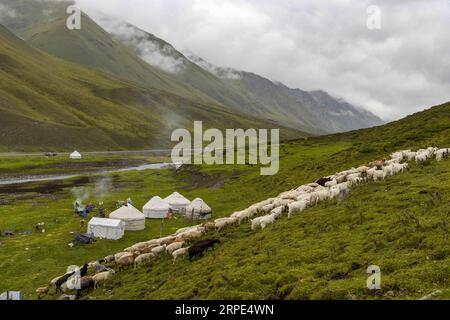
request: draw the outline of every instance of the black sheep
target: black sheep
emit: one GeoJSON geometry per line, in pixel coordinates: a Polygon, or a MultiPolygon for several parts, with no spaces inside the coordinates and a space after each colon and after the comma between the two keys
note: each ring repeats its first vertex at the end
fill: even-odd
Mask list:
{"type": "Polygon", "coordinates": [[[55,283],[56,291],[54,292],[58,293],[58,291],[61,291],[61,286],[65,283],[66,283],[69,278],[75,274],[75,272],[71,272],[73,273],[68,273],[58,279],[55,283]]]}
{"type": "Polygon", "coordinates": [[[190,258],[190,262],[195,256],[199,256],[202,257],[204,252],[208,250],[208,248],[212,247],[216,244],[221,244],[220,240],[216,239],[210,239],[206,240],[202,240],[197,242],[188,249],[188,251],[190,258]]]}
{"type": "Polygon", "coordinates": [[[332,179],[328,177],[325,177],[321,178],[314,183],[320,184],[319,185],[324,187],[326,183],[332,181],[332,179]]]}
{"type": "Polygon", "coordinates": [[[86,264],[81,268],[80,269],[80,277],[84,277],[87,273],[88,269],[88,264],[86,264]]]}

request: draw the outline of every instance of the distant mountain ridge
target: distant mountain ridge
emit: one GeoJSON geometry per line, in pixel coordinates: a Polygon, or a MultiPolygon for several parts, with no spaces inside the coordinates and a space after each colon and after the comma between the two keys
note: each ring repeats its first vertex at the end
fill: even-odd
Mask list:
{"type": "Polygon", "coordinates": [[[233,112],[242,113],[310,134],[317,135],[347,131],[380,125],[384,123],[381,119],[365,110],[357,108],[346,102],[332,97],[324,92],[308,92],[298,89],[292,89],[253,73],[215,66],[194,54],[183,54],[169,43],[131,24],[108,17],[102,16],[93,21],[89,16],[83,15],[82,30],[70,33],[65,27],[65,6],[72,1],[63,2],[20,0],[0,0],[0,4],[7,6],[16,12],[20,19],[6,19],[5,24],[30,44],[49,53],[66,60],[110,73],[127,81],[132,81],[144,87],[162,90],[204,103],[213,105],[220,104],[233,112]]]}

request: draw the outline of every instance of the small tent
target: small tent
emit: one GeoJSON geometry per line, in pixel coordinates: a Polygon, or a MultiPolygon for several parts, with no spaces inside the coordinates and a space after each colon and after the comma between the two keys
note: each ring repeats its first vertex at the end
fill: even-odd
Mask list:
{"type": "Polygon", "coordinates": [[[145,215],[138,210],[130,204],[127,204],[110,214],[109,218],[122,220],[125,224],[125,231],[137,231],[145,229],[145,215]]]}
{"type": "Polygon", "coordinates": [[[186,213],[186,208],[191,202],[186,198],[177,192],[174,192],[174,193],[164,199],[170,206],[171,210],[177,212],[182,213],[186,213]]]}
{"type": "Polygon", "coordinates": [[[74,152],[70,154],[70,159],[74,160],[78,160],[82,159],[82,155],[77,151],[74,151],[74,152]]]}
{"type": "Polygon", "coordinates": [[[190,218],[197,219],[210,219],[212,215],[212,211],[210,207],[201,199],[200,198],[196,198],[196,199],[192,201],[190,205],[187,206],[186,211],[186,216],[190,218]]]}
{"type": "Polygon", "coordinates": [[[170,205],[164,200],[158,196],[154,196],[148,203],[144,205],[143,210],[144,215],[148,218],[153,219],[161,219],[166,218],[170,210],[170,205]]]}
{"type": "Polygon", "coordinates": [[[111,219],[97,218],[93,217],[90,221],[88,225],[88,234],[93,234],[95,238],[114,240],[119,240],[124,236],[125,230],[125,224],[123,221],[116,219],[111,219]]]}

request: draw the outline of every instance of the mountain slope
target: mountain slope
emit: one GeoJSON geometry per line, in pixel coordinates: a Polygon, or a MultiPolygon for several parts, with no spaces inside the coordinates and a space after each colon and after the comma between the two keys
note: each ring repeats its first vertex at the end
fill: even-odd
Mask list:
{"type": "MultiPolygon", "coordinates": [[[[207,234],[207,238],[219,238],[222,244],[195,261],[179,260],[174,266],[170,257],[160,257],[139,269],[120,272],[105,286],[86,295],[91,299],[348,299],[417,299],[438,289],[449,293],[450,288],[448,208],[450,169],[450,159],[439,163],[435,161],[419,166],[412,162],[408,172],[381,181],[354,187],[350,196],[341,202],[326,203],[310,209],[289,219],[285,217],[263,230],[252,231],[249,222],[222,232],[207,234]],[[374,292],[366,289],[367,271],[369,265],[379,265],[382,271],[382,290],[374,292]]],[[[206,187],[199,186],[192,192],[206,200],[212,207],[216,218],[243,209],[256,202],[312,181],[319,177],[378,159],[397,149],[426,147],[435,144],[442,147],[450,146],[450,102],[382,127],[285,144],[282,149],[280,174],[272,177],[261,177],[256,174],[242,174],[239,178],[219,189],[212,191],[206,187]],[[409,130],[413,130],[414,140],[403,140],[409,130]],[[236,190],[240,190],[246,195],[238,196],[236,190]]],[[[200,173],[205,176],[213,170],[204,168],[200,173]]]]}
{"type": "Polygon", "coordinates": [[[367,111],[357,109],[349,104],[337,100],[326,94],[326,99],[317,94],[316,99],[313,93],[305,93],[313,103],[300,98],[296,94],[299,90],[290,89],[281,84],[276,84],[269,80],[252,73],[217,67],[191,53],[185,55],[175,49],[172,45],[161,39],[130,24],[124,23],[107,17],[103,17],[98,19],[101,26],[114,35],[115,39],[132,49],[143,59],[152,65],[172,72],[177,78],[204,93],[214,98],[232,109],[267,119],[271,119],[281,124],[294,128],[299,128],[312,134],[334,133],[368,127],[383,124],[382,120],[367,111]]]}
{"type": "MultiPolygon", "coordinates": [[[[131,148],[167,147],[171,146],[170,135],[175,128],[192,128],[193,120],[203,120],[206,127],[225,128],[251,127],[258,128],[274,127],[272,124],[237,113],[231,113],[218,104],[204,104],[168,92],[155,89],[146,89],[112,78],[107,74],[81,67],[53,57],[31,47],[16,37],[5,28],[0,25],[0,124],[1,148],[8,150],[24,150],[53,148],[63,150],[78,148],[101,150],[131,148]]],[[[282,129],[282,135],[291,137],[300,136],[295,131],[282,129]]]]}
{"type": "Polygon", "coordinates": [[[105,31],[86,15],[82,13],[81,24],[81,30],[68,30],[66,26],[67,16],[64,9],[73,1],[64,1],[56,3],[49,1],[18,0],[18,2],[7,0],[1,0],[0,2],[15,12],[20,18],[18,22],[13,19],[6,19],[4,25],[26,40],[30,45],[66,60],[110,73],[124,80],[133,81],[143,86],[169,91],[185,97],[193,98],[206,103],[217,103],[217,102],[175,78],[168,73],[153,67],[144,61],[128,48],[115,40],[105,31]],[[43,15],[47,11],[52,14],[43,15]]]}

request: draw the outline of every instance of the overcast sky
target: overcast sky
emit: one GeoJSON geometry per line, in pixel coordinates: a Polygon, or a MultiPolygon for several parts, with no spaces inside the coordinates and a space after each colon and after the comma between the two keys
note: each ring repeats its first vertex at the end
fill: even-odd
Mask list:
{"type": "Polygon", "coordinates": [[[106,0],[77,0],[82,9],[95,18],[95,11],[98,10],[131,23],[162,38],[181,50],[189,50],[214,64],[257,73],[270,79],[280,81],[291,87],[309,90],[323,89],[334,95],[366,108],[387,120],[395,119],[450,100],[450,0],[332,0],[106,0]],[[368,9],[373,4],[381,9],[381,29],[371,30],[367,27],[368,9]]]}

